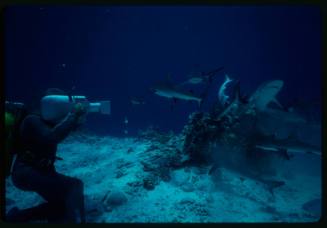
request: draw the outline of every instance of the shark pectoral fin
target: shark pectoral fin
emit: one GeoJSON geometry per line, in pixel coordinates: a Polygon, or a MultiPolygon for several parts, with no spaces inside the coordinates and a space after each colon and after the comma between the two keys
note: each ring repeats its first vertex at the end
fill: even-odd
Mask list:
{"type": "Polygon", "coordinates": [[[272,101],[273,102],[277,104],[281,109],[285,110],[285,109],[275,97],[272,101]]]}

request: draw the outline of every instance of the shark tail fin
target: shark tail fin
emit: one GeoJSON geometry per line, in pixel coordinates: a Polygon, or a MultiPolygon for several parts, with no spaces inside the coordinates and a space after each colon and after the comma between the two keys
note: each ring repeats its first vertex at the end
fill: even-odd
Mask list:
{"type": "Polygon", "coordinates": [[[228,82],[233,80],[229,77],[231,76],[228,76],[226,73],[225,76],[225,81],[229,81],[228,82]]]}

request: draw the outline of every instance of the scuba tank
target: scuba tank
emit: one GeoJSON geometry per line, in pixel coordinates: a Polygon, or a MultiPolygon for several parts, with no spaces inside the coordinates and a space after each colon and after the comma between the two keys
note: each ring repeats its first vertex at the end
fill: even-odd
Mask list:
{"type": "Polygon", "coordinates": [[[5,176],[7,177],[10,175],[12,166],[15,159],[15,155],[19,152],[20,148],[19,132],[21,123],[27,115],[28,113],[26,107],[23,103],[14,102],[10,102],[6,101],[5,104],[5,153],[4,157],[5,161],[5,176]]]}

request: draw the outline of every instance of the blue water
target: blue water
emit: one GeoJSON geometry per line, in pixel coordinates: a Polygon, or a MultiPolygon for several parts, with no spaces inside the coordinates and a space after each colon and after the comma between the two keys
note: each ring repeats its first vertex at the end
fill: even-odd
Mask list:
{"type": "MultiPolygon", "coordinates": [[[[252,7],[248,6],[204,7],[197,6],[181,7],[174,6],[142,7],[79,7],[18,6],[6,8],[5,16],[6,98],[10,100],[20,100],[36,108],[40,97],[48,87],[58,87],[68,91],[74,86],[76,93],[85,95],[91,100],[111,99],[112,105],[112,113],[111,117],[96,115],[89,116],[87,128],[99,134],[121,135],[125,116],[129,119],[129,133],[133,134],[151,124],[166,130],[180,131],[187,120],[187,115],[197,109],[196,103],[179,101],[171,111],[171,101],[153,94],[149,89],[155,83],[166,79],[168,73],[176,83],[186,80],[191,71],[209,71],[224,65],[226,74],[241,81],[241,90],[250,95],[262,82],[271,79],[282,79],[286,83],[279,96],[280,102],[285,104],[294,98],[317,99],[321,97],[320,83],[321,65],[320,53],[321,47],[321,35],[320,10],[316,7],[292,7],[280,6],[252,7]],[[129,101],[130,96],[143,96],[148,105],[131,107],[129,101]]],[[[217,91],[223,80],[223,72],[215,78],[211,85],[208,98],[204,106],[205,111],[217,98],[217,91]]],[[[187,86],[200,94],[204,86],[187,86]]]]}

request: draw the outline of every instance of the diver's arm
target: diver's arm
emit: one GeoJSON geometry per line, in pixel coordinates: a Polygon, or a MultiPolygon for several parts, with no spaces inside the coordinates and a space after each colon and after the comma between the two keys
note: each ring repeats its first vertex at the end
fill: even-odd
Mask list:
{"type": "Polygon", "coordinates": [[[26,119],[28,126],[31,126],[26,128],[31,130],[30,131],[25,133],[32,134],[28,137],[32,137],[39,142],[41,142],[45,144],[56,144],[60,142],[65,138],[66,138],[71,131],[72,130],[76,127],[78,121],[78,117],[79,116],[74,113],[69,113],[63,120],[54,127],[52,128],[47,125],[42,121],[40,117],[36,116],[31,116],[26,119]]]}
{"type": "Polygon", "coordinates": [[[51,130],[51,134],[52,140],[53,140],[57,143],[58,143],[67,137],[70,132],[77,127],[79,118],[79,116],[75,114],[77,113],[68,113],[66,117],[52,129],[51,130]]]}

